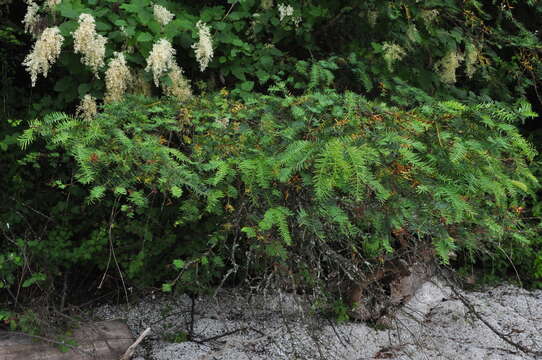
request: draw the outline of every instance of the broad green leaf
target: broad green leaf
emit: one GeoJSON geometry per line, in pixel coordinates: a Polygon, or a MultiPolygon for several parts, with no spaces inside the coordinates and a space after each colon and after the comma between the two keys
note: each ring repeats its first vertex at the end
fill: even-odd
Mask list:
{"type": "Polygon", "coordinates": [[[149,42],[153,40],[153,36],[150,34],[146,32],[143,32],[138,34],[137,39],[138,42],[149,42]]]}
{"type": "Polygon", "coordinates": [[[249,92],[253,89],[254,85],[254,82],[252,81],[246,81],[242,83],[240,87],[241,87],[242,90],[249,92]]]}

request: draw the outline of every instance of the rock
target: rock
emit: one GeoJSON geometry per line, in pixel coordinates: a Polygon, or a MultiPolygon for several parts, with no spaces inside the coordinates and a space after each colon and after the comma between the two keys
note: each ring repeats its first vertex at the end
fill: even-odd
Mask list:
{"type": "Polygon", "coordinates": [[[390,300],[391,304],[396,305],[403,304],[410,300],[421,287],[425,283],[431,278],[432,272],[427,264],[416,263],[408,267],[407,272],[396,277],[390,284],[390,300]]]}
{"type": "Polygon", "coordinates": [[[467,310],[461,301],[457,300],[449,300],[441,303],[434,307],[426,317],[427,321],[439,324],[440,327],[444,327],[455,326],[459,323],[463,323],[467,318],[467,310]]]}

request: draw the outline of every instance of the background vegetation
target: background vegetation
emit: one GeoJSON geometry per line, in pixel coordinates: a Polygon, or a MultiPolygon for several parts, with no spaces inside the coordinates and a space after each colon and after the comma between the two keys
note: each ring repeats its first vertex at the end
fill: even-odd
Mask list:
{"type": "Polygon", "coordinates": [[[226,283],[288,278],[297,285],[310,288],[336,274],[356,280],[392,259],[407,257],[429,246],[438,261],[454,265],[466,274],[481,271],[489,277],[519,276],[526,285],[542,287],[542,238],[539,231],[542,202],[537,193],[541,164],[536,150],[540,136],[537,112],[542,108],[539,90],[542,69],[540,33],[542,5],[538,0],[522,1],[306,1],[275,2],[271,0],[167,1],[66,0],[37,2],[0,1],[0,170],[0,282],[4,310],[0,318],[16,322],[10,311],[45,296],[55,308],[109,289],[121,289],[157,286],[167,291],[175,287],[193,291],[226,283]],[[50,53],[48,60],[33,64],[42,34],[55,26],[63,40],[58,54],[50,53]],[[149,66],[149,58],[162,39],[176,51],[164,68],[149,66]],[[84,41],[77,33],[83,22],[81,14],[91,15],[94,21],[84,41]],[[130,77],[113,77],[112,64],[129,71],[130,77]],[[154,14],[158,3],[174,15],[164,18],[154,14]],[[84,100],[97,99],[98,113],[94,114],[84,100]],[[94,50],[103,45],[103,55],[85,52],[85,44],[94,50]],[[35,84],[31,80],[31,64],[38,65],[35,84]]]}

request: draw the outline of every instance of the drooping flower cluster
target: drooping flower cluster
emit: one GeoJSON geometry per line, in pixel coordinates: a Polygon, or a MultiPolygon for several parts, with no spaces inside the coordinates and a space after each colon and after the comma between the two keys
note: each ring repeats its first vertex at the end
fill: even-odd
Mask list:
{"type": "Polygon", "coordinates": [[[164,26],[168,24],[175,16],[174,14],[169,11],[164,7],[160,5],[155,4],[154,6],[153,4],[153,10],[154,18],[155,18],[157,22],[164,26]]]}
{"type": "Polygon", "coordinates": [[[147,59],[147,65],[144,71],[151,71],[153,75],[154,82],[157,87],[159,86],[159,78],[165,73],[172,69],[175,62],[174,56],[176,52],[169,41],[165,39],[162,39],[153,45],[152,51],[147,59]]]}
{"type": "Polygon", "coordinates": [[[104,65],[105,47],[107,40],[104,36],[97,34],[95,28],[95,21],[92,15],[83,13],[79,17],[79,26],[77,30],[72,33],[74,40],[74,49],[75,53],[81,53],[83,56],[81,60],[83,64],[89,66],[98,78],[98,69],[104,65]]]}
{"type": "Polygon", "coordinates": [[[53,27],[51,28],[46,28],[42,33],[34,45],[32,52],[26,56],[22,64],[26,67],[31,77],[32,87],[36,85],[37,75],[41,73],[45,77],[46,77],[51,66],[55,63],[59,56],[61,51],[61,48],[64,38],[60,33],[59,27],[53,27]]]}
{"type": "Polygon", "coordinates": [[[447,53],[444,57],[435,64],[434,68],[439,74],[441,81],[447,84],[454,84],[456,81],[456,70],[459,66],[461,61],[463,61],[463,55],[456,50],[452,50],[447,53]]]}
{"type": "Polygon", "coordinates": [[[106,71],[105,76],[106,92],[104,101],[107,103],[118,101],[120,101],[127,89],[132,77],[130,70],[128,67],[123,53],[119,52],[114,52],[115,57],[109,61],[109,65],[106,71]]]}
{"type": "Polygon", "coordinates": [[[76,109],[76,116],[89,121],[95,117],[97,113],[97,108],[96,99],[90,95],[86,94],[76,109]]]}
{"type": "Polygon", "coordinates": [[[177,64],[173,64],[171,71],[168,73],[172,83],[171,86],[167,85],[164,85],[163,88],[165,94],[176,98],[180,101],[185,101],[189,99],[192,95],[192,93],[189,81],[183,76],[183,71],[177,64]]]}
{"type": "Polygon", "coordinates": [[[213,51],[212,40],[210,32],[210,28],[204,23],[202,21],[198,21],[196,25],[199,31],[199,41],[191,46],[195,51],[196,59],[200,65],[200,70],[203,72],[207,67],[214,54],[213,51]]]}
{"type": "Polygon", "coordinates": [[[38,14],[39,8],[38,4],[31,0],[27,1],[27,10],[22,22],[24,25],[25,33],[29,33],[33,35],[35,34],[36,27],[41,19],[38,14]]]}
{"type": "Polygon", "coordinates": [[[394,43],[385,42],[382,47],[384,59],[390,71],[393,71],[393,64],[397,61],[402,59],[406,55],[406,51],[400,46],[394,43]]]}

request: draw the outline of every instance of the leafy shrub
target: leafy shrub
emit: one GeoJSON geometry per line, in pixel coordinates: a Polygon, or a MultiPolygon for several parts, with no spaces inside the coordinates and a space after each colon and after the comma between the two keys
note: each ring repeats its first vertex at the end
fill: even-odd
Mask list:
{"type": "Polygon", "coordinates": [[[342,94],[329,90],[300,96],[254,95],[242,102],[229,97],[226,92],[197,98],[188,103],[133,97],[121,103],[108,105],[91,121],[56,112],[34,122],[19,140],[23,147],[40,138],[54,148],[63,148],[76,164],[75,180],[88,187],[87,203],[112,203],[111,213],[145,226],[149,234],[168,233],[170,238],[152,240],[135,245],[121,234],[128,230],[111,227],[117,220],[111,219],[110,230],[121,268],[135,279],[155,275],[154,279],[163,279],[175,269],[181,270],[176,280],[165,285],[167,291],[179,279],[183,284],[197,279],[216,283],[225,272],[241,269],[259,276],[266,273],[294,274],[303,282],[315,281],[315,269],[363,272],[370,263],[391,257],[404,238],[411,246],[431,242],[441,262],[447,263],[456,250],[464,250],[474,257],[492,251],[505,240],[519,247],[528,247],[530,239],[517,208],[538,184],[527,165],[535,155],[533,147],[518,134],[514,121],[534,115],[527,104],[519,103],[512,108],[496,103],[467,105],[452,101],[430,104],[407,111],[366,100],[361,96],[349,92],[342,94]],[[163,271],[168,262],[174,266],[168,274],[163,271]]]}
{"type": "Polygon", "coordinates": [[[542,10],[540,2],[511,0],[507,4],[471,1],[287,1],[163,1],[137,0],[126,3],[90,0],[63,0],[57,4],[0,1],[0,160],[2,197],[0,203],[0,286],[10,301],[45,293],[56,294],[64,287],[93,289],[113,280],[149,285],[168,280],[163,289],[170,290],[174,283],[200,285],[222,281],[223,276],[279,273],[314,286],[316,274],[366,272],[373,264],[402,256],[403,244],[433,243],[443,262],[457,253],[461,264],[474,262],[500,276],[515,269],[532,284],[540,283],[542,264],[540,231],[531,227],[540,218],[540,201],[527,196],[536,183],[525,166],[540,176],[540,161],[530,161],[534,151],[516,134],[514,121],[531,115],[522,102],[540,103],[536,91],[542,72],[537,16],[542,10]],[[22,142],[39,139],[23,150],[16,148],[17,139],[30,120],[56,111],[72,113],[81,99],[97,99],[99,104],[107,97],[107,71],[112,63],[133,75],[128,85],[113,81],[119,92],[175,95],[204,94],[181,105],[165,99],[128,99],[124,104],[108,105],[97,118],[86,122],[58,112],[33,123],[22,142]],[[64,39],[58,59],[32,89],[25,67],[20,66],[45,28],[58,26],[64,39]],[[91,14],[95,21],[97,44],[105,38],[103,65],[94,70],[81,51],[75,52],[75,34],[81,14],[91,14]],[[161,72],[156,86],[151,71],[145,71],[152,49],[163,39],[171,42],[179,69],[161,72]],[[202,23],[209,27],[214,55],[203,72],[194,44],[199,44],[202,23]],[[154,5],[164,6],[175,17],[169,22],[153,15],[154,5]],[[32,26],[21,23],[29,6],[38,10],[32,26]],[[224,87],[239,96],[206,95],[224,87]],[[254,91],[283,96],[253,95],[254,91]],[[400,110],[378,102],[401,106],[400,110]]]}

